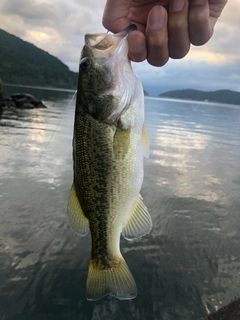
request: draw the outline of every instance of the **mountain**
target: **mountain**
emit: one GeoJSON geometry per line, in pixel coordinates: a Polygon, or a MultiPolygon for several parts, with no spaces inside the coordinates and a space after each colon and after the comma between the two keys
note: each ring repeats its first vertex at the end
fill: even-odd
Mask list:
{"type": "Polygon", "coordinates": [[[190,89],[186,89],[184,90],[180,90],[170,91],[160,94],[159,93],[159,97],[164,97],[178,99],[190,100],[201,101],[217,102],[220,103],[233,104],[240,105],[240,92],[239,92],[228,90],[209,91],[209,92],[194,90],[190,89]]]}
{"type": "Polygon", "coordinates": [[[35,86],[57,87],[61,88],[76,89],[77,85],[78,73],[70,71],[68,67],[57,58],[38,48],[32,44],[22,40],[19,38],[0,29],[0,77],[4,83],[35,86]]]}

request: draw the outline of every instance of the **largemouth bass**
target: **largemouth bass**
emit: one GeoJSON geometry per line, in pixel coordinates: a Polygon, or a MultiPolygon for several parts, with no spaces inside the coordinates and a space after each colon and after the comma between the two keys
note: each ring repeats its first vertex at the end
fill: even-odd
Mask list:
{"type": "Polygon", "coordinates": [[[85,236],[90,228],[92,241],[92,247],[89,265],[86,290],[88,300],[97,300],[108,294],[122,300],[132,299],[138,294],[135,282],[120,252],[120,238],[121,232],[126,239],[131,240],[138,238],[150,232],[152,225],[151,218],[139,194],[143,179],[143,156],[148,156],[149,150],[148,140],[144,127],[144,97],[141,83],[134,74],[128,56],[127,34],[134,28],[132,26],[124,31],[114,35],[110,34],[87,34],[81,55],[75,115],[73,146],[74,179],[68,203],[68,216],[71,227],[81,236],[85,236]]]}

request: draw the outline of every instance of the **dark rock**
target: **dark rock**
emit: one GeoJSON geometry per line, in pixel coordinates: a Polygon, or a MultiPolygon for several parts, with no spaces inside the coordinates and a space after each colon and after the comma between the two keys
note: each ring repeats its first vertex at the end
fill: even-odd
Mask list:
{"type": "Polygon", "coordinates": [[[27,97],[23,97],[18,99],[14,98],[13,99],[13,100],[15,103],[17,107],[22,107],[23,104],[31,101],[28,100],[30,99],[25,98],[27,97]]]}
{"type": "Polygon", "coordinates": [[[38,108],[47,108],[43,103],[39,103],[39,104],[34,107],[38,108]]]}
{"type": "Polygon", "coordinates": [[[14,107],[22,109],[44,108],[47,108],[43,103],[32,95],[31,94],[19,93],[14,94],[10,96],[4,96],[2,92],[0,92],[0,108],[7,107],[14,107]]]}
{"type": "Polygon", "coordinates": [[[6,102],[6,106],[9,107],[16,107],[16,105],[14,101],[12,100],[5,100],[6,102]]]}
{"type": "Polygon", "coordinates": [[[36,108],[47,108],[43,103],[32,95],[31,94],[23,93],[16,93],[11,96],[12,99],[15,103],[18,108],[25,108],[29,109],[36,108]]]}
{"type": "Polygon", "coordinates": [[[6,101],[13,101],[12,97],[10,96],[8,96],[4,95],[5,102],[6,101]]]}
{"type": "Polygon", "coordinates": [[[14,101],[10,100],[3,99],[1,100],[0,98],[0,107],[16,107],[16,105],[14,101]]]}
{"type": "Polygon", "coordinates": [[[0,108],[7,106],[6,105],[5,99],[4,98],[2,92],[0,92],[0,108]]]}
{"type": "Polygon", "coordinates": [[[18,103],[16,104],[22,104],[26,102],[29,102],[36,106],[40,103],[42,102],[33,96],[34,95],[29,94],[17,93],[18,94],[14,94],[10,97],[16,102],[18,103]]]}
{"type": "Polygon", "coordinates": [[[7,106],[5,101],[4,100],[0,100],[0,108],[7,106]]]}
{"type": "Polygon", "coordinates": [[[29,102],[25,102],[21,104],[21,109],[34,109],[35,108],[34,104],[33,104],[29,102]]]}
{"type": "Polygon", "coordinates": [[[37,99],[37,98],[30,94],[25,94],[25,95],[31,102],[33,104],[36,106],[41,103],[41,101],[37,99]]]}

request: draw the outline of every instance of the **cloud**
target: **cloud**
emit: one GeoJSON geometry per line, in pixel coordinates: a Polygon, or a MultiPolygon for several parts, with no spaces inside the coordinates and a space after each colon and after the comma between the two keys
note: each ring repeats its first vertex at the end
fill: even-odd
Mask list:
{"type": "MultiPolygon", "coordinates": [[[[2,0],[0,3],[0,28],[21,38],[56,56],[69,66],[71,70],[77,71],[79,62],[80,52],[83,45],[84,37],[84,33],[106,32],[101,23],[105,0],[90,0],[86,1],[76,0],[21,0],[21,6],[18,0],[2,0]]],[[[240,56],[239,52],[240,34],[239,14],[240,10],[240,0],[231,0],[228,3],[215,27],[215,31],[211,40],[205,45],[201,47],[192,47],[187,57],[179,61],[170,59],[166,66],[159,68],[155,68],[147,64],[146,62],[133,65],[137,75],[142,81],[146,89],[152,94],[157,94],[165,90],[173,90],[179,88],[197,88],[205,90],[211,90],[224,88],[228,88],[234,90],[240,90],[239,86],[240,80],[240,56]]]]}
{"type": "Polygon", "coordinates": [[[134,71],[143,83],[144,87],[150,94],[157,95],[165,91],[179,89],[190,88],[209,91],[223,89],[228,89],[240,91],[240,27],[239,20],[240,2],[237,0],[230,0],[215,27],[214,35],[206,45],[199,47],[192,46],[188,55],[183,60],[174,60],[170,59],[168,63],[162,68],[156,68],[149,66],[146,62],[138,64],[134,64],[134,71]]]}
{"type": "Polygon", "coordinates": [[[162,68],[158,68],[150,67],[146,62],[139,64],[134,64],[133,67],[136,74],[142,82],[145,89],[149,94],[154,95],[170,90],[191,88],[193,89],[209,91],[223,89],[227,89],[240,91],[240,71],[239,69],[240,61],[235,62],[235,60],[220,64],[209,61],[203,60],[186,59],[181,61],[172,60],[162,68]]]}
{"type": "Polygon", "coordinates": [[[19,7],[15,1],[4,1],[2,5],[2,13],[6,15],[11,15],[20,16],[27,23],[31,22],[31,21],[35,24],[41,23],[42,24],[46,21],[55,21],[57,18],[58,11],[58,7],[54,4],[50,4],[46,2],[41,2],[28,0],[24,0],[19,7]]]}

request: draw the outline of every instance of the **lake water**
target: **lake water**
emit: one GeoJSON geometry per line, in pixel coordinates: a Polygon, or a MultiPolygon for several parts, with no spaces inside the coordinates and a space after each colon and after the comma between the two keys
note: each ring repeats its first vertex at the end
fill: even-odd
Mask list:
{"type": "MultiPolygon", "coordinates": [[[[146,98],[146,125],[151,145],[150,157],[145,162],[145,177],[141,194],[153,220],[153,229],[150,234],[134,242],[121,239],[121,250],[138,285],[138,297],[130,301],[121,301],[108,297],[95,302],[88,302],[85,297],[85,287],[91,243],[90,235],[81,239],[69,227],[66,215],[67,200],[72,182],[72,149],[71,145],[74,113],[74,101],[69,105],[72,93],[27,89],[47,104],[48,109],[22,110],[7,110],[1,115],[0,126],[0,311],[0,320],[16,320],[98,320],[133,320],[198,320],[240,296],[240,107],[236,106],[146,98]]],[[[22,88],[5,88],[6,92],[27,91],[22,88]]]]}

